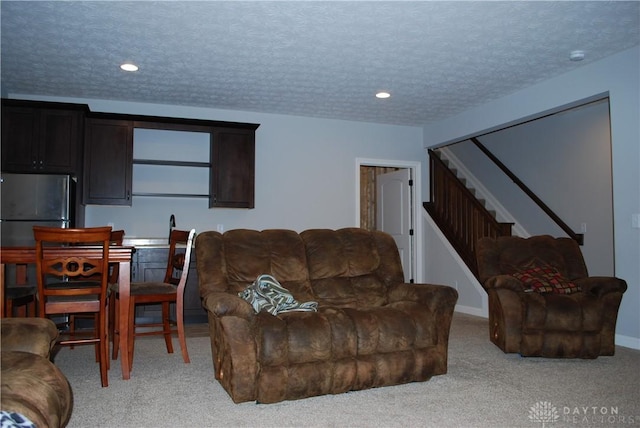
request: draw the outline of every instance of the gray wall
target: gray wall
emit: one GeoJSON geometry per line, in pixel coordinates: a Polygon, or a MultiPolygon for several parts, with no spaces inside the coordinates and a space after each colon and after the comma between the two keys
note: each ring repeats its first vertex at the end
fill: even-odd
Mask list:
{"type": "Polygon", "coordinates": [[[424,148],[439,146],[466,139],[472,136],[503,128],[507,125],[519,123],[570,106],[582,105],[586,101],[609,96],[610,108],[613,184],[613,201],[615,274],[628,282],[628,289],[622,300],[617,323],[616,342],[640,350],[640,245],[640,228],[634,226],[632,219],[640,214],[640,128],[637,121],[640,116],[640,45],[601,60],[579,66],[573,71],[540,83],[502,98],[486,103],[444,120],[424,126],[424,148]]]}
{"type": "MultiPolygon", "coordinates": [[[[604,99],[560,113],[483,136],[478,139],[575,232],[579,233],[584,229],[584,244],[581,249],[591,275],[614,275],[613,218],[611,149],[608,100],[604,99]]],[[[567,236],[565,232],[553,222],[504,174],[469,140],[447,146],[465,165],[469,170],[504,206],[530,235],[549,234],[553,236],[567,236]]]]}

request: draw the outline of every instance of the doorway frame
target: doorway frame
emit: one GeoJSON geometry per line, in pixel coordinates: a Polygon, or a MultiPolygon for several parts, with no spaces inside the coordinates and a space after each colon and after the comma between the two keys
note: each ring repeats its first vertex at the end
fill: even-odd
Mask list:
{"type": "Polygon", "coordinates": [[[422,261],[423,249],[423,225],[421,212],[422,188],[422,181],[421,162],[417,161],[410,161],[386,159],[364,158],[356,158],[355,173],[355,223],[357,227],[361,227],[360,220],[360,199],[359,197],[361,184],[360,181],[360,166],[406,168],[411,170],[411,176],[413,180],[412,195],[413,207],[412,207],[414,237],[413,242],[413,249],[414,283],[423,283],[423,265],[422,261]]]}

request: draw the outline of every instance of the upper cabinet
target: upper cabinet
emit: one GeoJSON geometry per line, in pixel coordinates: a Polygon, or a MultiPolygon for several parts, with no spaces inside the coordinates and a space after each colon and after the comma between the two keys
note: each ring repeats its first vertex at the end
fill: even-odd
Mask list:
{"type": "Polygon", "coordinates": [[[143,116],[104,114],[93,114],[86,120],[84,178],[84,203],[106,205],[132,205],[137,198],[159,197],[180,198],[209,198],[209,207],[254,208],[255,131],[259,125],[239,123],[143,116]],[[204,141],[207,157],[203,156],[199,149],[189,157],[187,148],[200,145],[204,141]],[[173,143],[168,144],[163,140],[168,134],[173,143]],[[154,142],[155,135],[161,138],[154,142]],[[194,142],[189,133],[196,137],[194,142]]]}
{"type": "Polygon", "coordinates": [[[101,205],[126,205],[131,206],[133,135],[133,121],[119,120],[88,118],[85,125],[85,142],[83,188],[83,203],[101,205]]]}
{"type": "Polygon", "coordinates": [[[217,128],[212,132],[211,145],[210,196],[209,207],[247,208],[254,208],[255,143],[255,131],[249,130],[222,128],[217,128]]]}
{"type": "Polygon", "coordinates": [[[6,99],[2,99],[2,171],[18,173],[51,173],[68,174],[78,177],[78,188],[82,204],[131,206],[135,198],[157,197],[184,198],[209,198],[209,207],[254,208],[255,132],[259,124],[164,117],[90,112],[88,105],[6,99]],[[139,142],[147,147],[135,158],[136,130],[149,130],[180,135],[197,134],[196,142],[189,142],[193,136],[178,139],[166,146],[164,142],[155,147],[153,141],[139,142]],[[198,150],[187,156],[185,149],[194,143],[198,150]]]}
{"type": "Polygon", "coordinates": [[[81,157],[81,144],[83,119],[87,109],[84,105],[8,100],[2,99],[2,170],[6,172],[27,173],[61,173],[75,175],[79,173],[79,161],[81,157]]]}

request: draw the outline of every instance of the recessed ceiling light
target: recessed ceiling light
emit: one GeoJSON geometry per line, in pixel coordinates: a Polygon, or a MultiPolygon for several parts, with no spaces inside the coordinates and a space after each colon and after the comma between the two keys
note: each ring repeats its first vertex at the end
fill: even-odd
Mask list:
{"type": "Polygon", "coordinates": [[[575,62],[582,61],[585,57],[585,52],[581,50],[575,50],[571,52],[569,58],[570,60],[575,62]]]}
{"type": "Polygon", "coordinates": [[[129,72],[134,72],[139,70],[138,66],[132,63],[128,62],[126,63],[124,63],[119,67],[123,70],[129,72]]]}
{"type": "Polygon", "coordinates": [[[390,97],[391,95],[389,92],[385,91],[379,91],[381,92],[377,92],[375,96],[380,99],[385,99],[390,97]]]}

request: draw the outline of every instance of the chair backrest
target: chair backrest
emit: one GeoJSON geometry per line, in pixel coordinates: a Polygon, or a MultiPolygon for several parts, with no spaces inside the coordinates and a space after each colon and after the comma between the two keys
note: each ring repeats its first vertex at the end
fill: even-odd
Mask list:
{"type": "Polygon", "coordinates": [[[125,231],[123,230],[114,230],[116,231],[111,231],[110,236],[110,244],[113,245],[122,245],[125,233],[125,231]]]}
{"type": "MultiPolygon", "coordinates": [[[[195,228],[188,231],[173,229],[170,234],[170,243],[168,259],[164,282],[175,285],[184,289],[188,275],[192,247],[195,234],[195,228]],[[181,252],[182,245],[184,245],[184,252],[181,252]]],[[[178,293],[182,292],[179,288],[178,293]]]]}
{"type": "Polygon", "coordinates": [[[570,238],[555,238],[548,235],[540,235],[526,238],[512,236],[495,238],[481,238],[476,245],[476,254],[479,278],[482,284],[491,277],[503,274],[511,274],[536,261],[543,262],[557,269],[562,275],[570,280],[587,277],[588,273],[581,251],[576,241],[570,238]]]}
{"type": "Polygon", "coordinates": [[[106,300],[109,269],[108,267],[109,247],[111,240],[111,227],[100,227],[72,229],[33,226],[36,245],[36,267],[40,316],[48,314],[82,312],[95,312],[106,300]]]}
{"type": "MultiPolygon", "coordinates": [[[[110,244],[113,245],[121,246],[123,243],[125,232],[124,230],[117,230],[111,232],[110,240],[110,244]]],[[[118,282],[119,274],[119,263],[113,263],[110,267],[110,272],[108,282],[114,284],[118,282]]]]}

